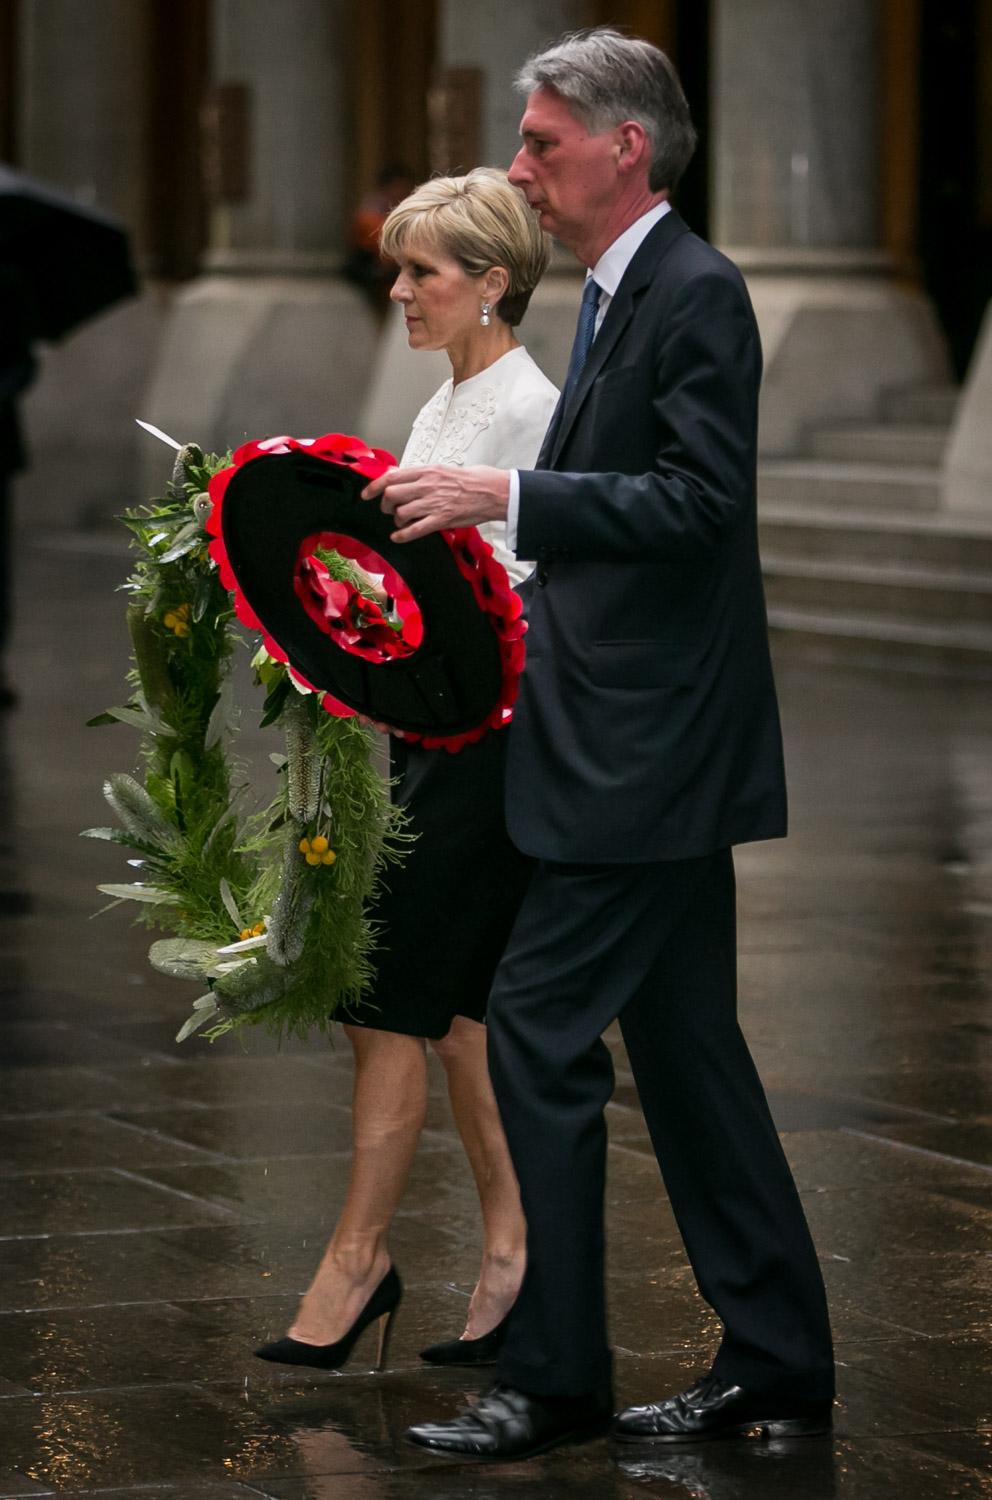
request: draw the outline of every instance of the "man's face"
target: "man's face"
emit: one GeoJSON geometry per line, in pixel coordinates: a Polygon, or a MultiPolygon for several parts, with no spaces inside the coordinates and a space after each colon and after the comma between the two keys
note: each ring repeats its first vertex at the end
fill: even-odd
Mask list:
{"type": "Polygon", "coordinates": [[[522,189],[532,208],[539,212],[541,227],[572,248],[588,239],[590,231],[611,214],[621,185],[615,167],[619,154],[619,135],[613,128],[594,136],[573,116],[564,100],[551,90],[539,89],[529,96],[519,128],[523,143],[509,169],[509,180],[522,189]]]}

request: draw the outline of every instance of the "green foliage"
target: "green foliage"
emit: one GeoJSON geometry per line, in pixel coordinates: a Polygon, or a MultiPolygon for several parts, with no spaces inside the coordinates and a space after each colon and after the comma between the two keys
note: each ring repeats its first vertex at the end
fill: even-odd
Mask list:
{"type": "MultiPolygon", "coordinates": [[[[298,692],[284,667],[259,651],[252,664],[266,694],[262,722],[284,730],[286,755],[272,755],[279,768],[279,792],[264,812],[244,818],[237,810],[245,773],[229,755],[234,726],[229,677],[237,630],[230,600],[208,555],[205,525],[210,509],[208,479],[230,462],[189,444],[180,452],[165,496],[122,516],[138,558],[127,584],[127,623],[132,645],[131,701],[90,719],[91,725],[123,723],[139,730],[144,782],[122,772],[108,776],[104,792],[123,829],[88,829],[85,836],[128,845],[140,854],[138,882],[100,886],[107,895],[137,903],[138,919],[168,934],[151,945],[150,962],[160,972],[206,985],[178,1039],[209,1023],[209,1039],[243,1024],[262,1021],[281,1034],[329,1025],[340,1003],[360,1001],[369,984],[374,934],[365,913],[385,863],[401,856],[403,819],[370,761],[372,734],[354,719],[336,719],[323,712],[316,695],[298,692]]],[[[351,576],[352,564],[326,553],[342,576],[351,576]]]]}

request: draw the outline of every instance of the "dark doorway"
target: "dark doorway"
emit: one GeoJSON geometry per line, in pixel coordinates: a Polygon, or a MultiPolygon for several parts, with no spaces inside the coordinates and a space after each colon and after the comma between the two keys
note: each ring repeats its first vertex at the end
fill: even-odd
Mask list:
{"type": "Polygon", "coordinates": [[[696,233],[707,239],[709,230],[710,152],[710,0],[678,0],[675,19],[675,61],[677,65],[699,138],[696,152],[678,189],[677,204],[679,211],[696,233]]]}
{"type": "Polygon", "coordinates": [[[987,129],[990,112],[988,50],[992,42],[989,0],[923,0],[920,69],[920,257],[924,280],[945,330],[957,374],[963,377],[971,357],[985,307],[992,295],[992,216],[981,190],[982,132],[987,129]]]}

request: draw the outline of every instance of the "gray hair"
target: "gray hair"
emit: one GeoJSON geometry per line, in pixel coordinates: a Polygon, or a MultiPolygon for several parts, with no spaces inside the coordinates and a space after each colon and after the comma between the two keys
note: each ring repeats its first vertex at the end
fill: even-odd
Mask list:
{"type": "Polygon", "coordinates": [[[557,93],[586,128],[597,134],[628,120],[637,121],[645,130],[651,150],[649,185],[653,192],[675,188],[694,152],[697,136],[676,70],[666,54],[645,40],[629,37],[608,26],[568,33],[557,42],[530,57],[517,74],[515,85],[525,95],[542,88],[557,93]]]}

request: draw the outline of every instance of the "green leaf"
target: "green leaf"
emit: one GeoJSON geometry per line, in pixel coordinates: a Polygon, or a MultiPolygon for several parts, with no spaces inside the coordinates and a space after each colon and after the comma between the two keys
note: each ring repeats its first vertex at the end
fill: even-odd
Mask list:
{"type": "Polygon", "coordinates": [[[129,724],[133,727],[138,728],[142,733],[153,734],[160,733],[163,727],[160,720],[150,714],[139,709],[128,706],[109,708],[106,712],[110,719],[129,724]]]}
{"type": "Polygon", "coordinates": [[[265,699],[263,706],[263,712],[259,727],[264,728],[274,723],[281,713],[292,691],[288,676],[284,674],[265,699]]]}
{"type": "Polygon", "coordinates": [[[202,576],[197,578],[191,603],[191,616],[194,623],[201,623],[209,607],[213,591],[211,576],[202,576]]]}
{"type": "Polygon", "coordinates": [[[176,1036],[176,1042],[184,1041],[198,1029],[219,1012],[220,1008],[212,993],[199,998],[194,1004],[194,1014],[188,1018],[176,1036]]]}
{"type": "Polygon", "coordinates": [[[218,960],[216,945],[208,941],[187,939],[163,939],[152,943],[148,955],[149,961],[155,970],[170,977],[205,981],[218,960]]]}
{"type": "Polygon", "coordinates": [[[204,748],[208,750],[218,743],[229,726],[233,708],[233,690],[231,682],[228,678],[221,688],[206,727],[204,739],[204,748]]]}
{"type": "Polygon", "coordinates": [[[143,841],[132,834],[122,830],[106,827],[97,827],[81,831],[80,837],[106,841],[135,850],[156,859],[161,859],[162,852],[159,847],[143,841]]]}
{"type": "Polygon", "coordinates": [[[108,711],[105,711],[85,721],[85,727],[98,727],[115,723],[119,721],[116,715],[108,711]]]}
{"type": "Polygon", "coordinates": [[[148,904],[177,904],[178,899],[175,894],[156,887],[137,883],[133,884],[99,884],[98,890],[119,900],[132,900],[148,904]]]}
{"type": "Polygon", "coordinates": [[[159,514],[152,514],[141,516],[130,513],[119,514],[115,519],[137,535],[147,532],[157,532],[176,528],[190,524],[191,514],[188,508],[183,508],[177,511],[164,511],[159,514]]]}
{"type": "Polygon", "coordinates": [[[231,918],[239,932],[245,929],[246,925],[241,916],[227,880],[222,878],[219,885],[221,899],[226,911],[231,918]]]}
{"type": "Polygon", "coordinates": [[[157,564],[163,565],[176,561],[202,543],[204,539],[202,531],[197,521],[192,521],[180,531],[168,549],[156,557],[157,564]]]}

